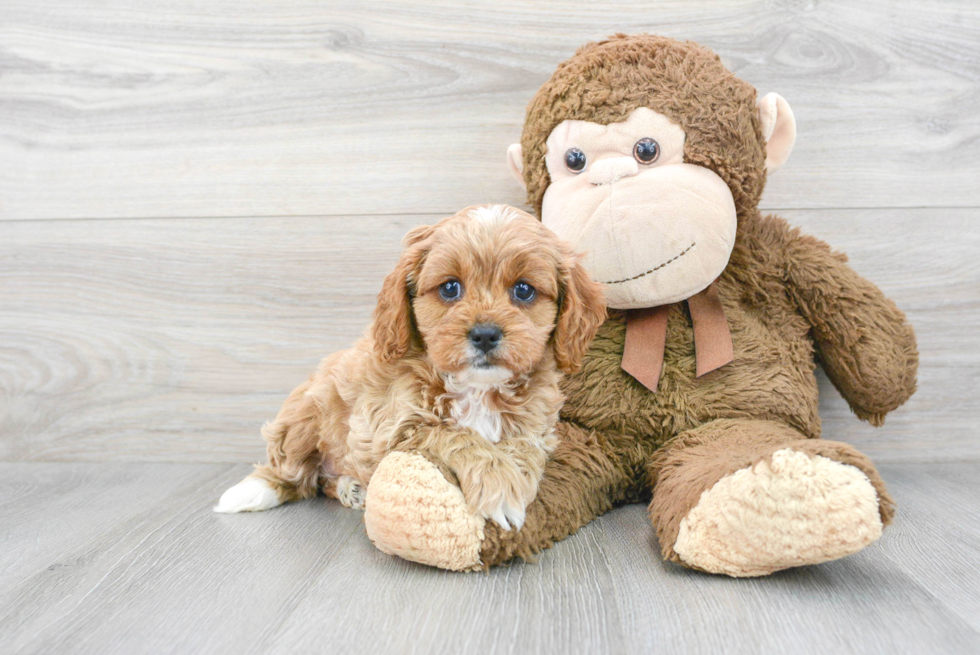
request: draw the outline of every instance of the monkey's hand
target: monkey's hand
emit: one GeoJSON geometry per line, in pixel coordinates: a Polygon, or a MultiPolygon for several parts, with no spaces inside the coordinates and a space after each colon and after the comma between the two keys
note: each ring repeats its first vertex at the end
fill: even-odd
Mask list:
{"type": "Polygon", "coordinates": [[[811,326],[819,360],[830,379],[858,417],[877,426],[882,424],[886,414],[903,404],[915,392],[918,357],[915,336],[903,313],[873,284],[860,276],[846,264],[846,255],[833,252],[826,243],[794,230],[786,235],[786,264],[789,293],[811,326]]]}

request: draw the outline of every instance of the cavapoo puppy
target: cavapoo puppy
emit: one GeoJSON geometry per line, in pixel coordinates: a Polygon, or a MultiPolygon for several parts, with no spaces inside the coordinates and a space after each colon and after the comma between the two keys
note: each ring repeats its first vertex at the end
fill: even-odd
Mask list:
{"type": "Polygon", "coordinates": [[[370,328],[353,347],[325,358],[314,375],[291,393],[274,421],[263,427],[269,461],[223,494],[215,511],[227,513],[266,510],[288,501],[314,496],[319,489],[350,507],[363,508],[364,493],[379,462],[391,451],[417,451],[454,474],[472,511],[508,530],[522,527],[526,506],[533,500],[555,438],[553,431],[563,399],[558,385],[561,373],[575,371],[606,314],[601,285],[594,283],[571,248],[531,215],[510,206],[469,207],[433,226],[416,227],[405,237],[405,250],[394,271],[385,279],[370,328]]]}

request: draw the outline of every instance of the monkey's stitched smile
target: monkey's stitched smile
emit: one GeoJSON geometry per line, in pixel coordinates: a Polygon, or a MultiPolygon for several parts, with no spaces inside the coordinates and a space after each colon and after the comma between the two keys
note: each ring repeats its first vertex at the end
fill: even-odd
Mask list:
{"type": "Polygon", "coordinates": [[[617,284],[632,281],[653,273],[663,268],[682,257],[694,248],[697,242],[691,242],[693,243],[681,252],[670,259],[651,269],[643,273],[631,277],[609,282],[601,282],[604,284],[617,284]]]}

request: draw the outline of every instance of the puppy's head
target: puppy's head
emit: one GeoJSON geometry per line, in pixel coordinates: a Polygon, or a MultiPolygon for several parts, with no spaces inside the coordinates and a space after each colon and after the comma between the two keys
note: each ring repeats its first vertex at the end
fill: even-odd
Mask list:
{"type": "Polygon", "coordinates": [[[531,215],[512,207],[497,205],[467,208],[433,226],[417,227],[406,236],[404,254],[393,272],[385,280],[376,310],[372,331],[378,356],[387,362],[404,356],[412,347],[425,352],[441,373],[465,374],[474,379],[502,382],[514,376],[529,374],[552,352],[557,367],[567,373],[577,369],[606,312],[601,286],[591,280],[575,252],[531,215]]]}

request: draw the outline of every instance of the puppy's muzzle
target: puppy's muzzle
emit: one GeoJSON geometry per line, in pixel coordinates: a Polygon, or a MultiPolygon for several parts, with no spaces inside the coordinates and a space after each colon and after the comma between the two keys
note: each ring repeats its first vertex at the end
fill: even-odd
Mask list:
{"type": "Polygon", "coordinates": [[[503,336],[503,333],[499,326],[492,324],[477,324],[471,328],[468,334],[469,341],[476,349],[485,355],[488,354],[498,346],[503,336]]]}

